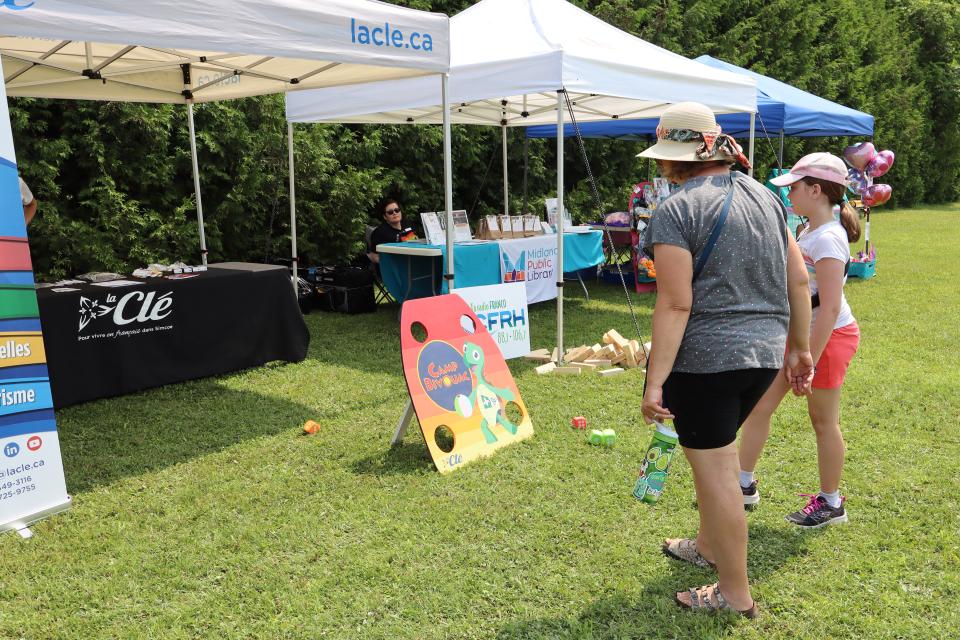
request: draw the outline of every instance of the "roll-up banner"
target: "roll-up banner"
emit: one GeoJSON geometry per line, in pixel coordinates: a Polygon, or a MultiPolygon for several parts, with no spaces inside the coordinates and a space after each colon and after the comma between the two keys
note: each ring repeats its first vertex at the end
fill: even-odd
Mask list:
{"type": "Polygon", "coordinates": [[[530,352],[530,335],[528,317],[527,292],[523,283],[514,283],[457,288],[455,294],[463,298],[486,327],[505,359],[521,357],[530,352]]]}
{"type": "Polygon", "coordinates": [[[5,90],[0,81],[0,531],[12,529],[26,532],[28,524],[70,507],[70,498],[67,494],[53,407],[29,250],[5,90]]]}

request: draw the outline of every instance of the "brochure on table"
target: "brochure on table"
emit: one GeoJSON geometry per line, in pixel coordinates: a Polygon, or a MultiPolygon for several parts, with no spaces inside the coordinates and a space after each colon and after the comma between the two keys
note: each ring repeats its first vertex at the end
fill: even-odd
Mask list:
{"type": "Polygon", "coordinates": [[[9,118],[5,90],[0,84],[0,453],[0,530],[16,529],[27,538],[30,523],[68,508],[71,502],[66,489],[35,289],[9,118]]]}
{"type": "MultiPolygon", "coordinates": [[[[549,198],[545,200],[547,213],[547,219],[550,226],[556,229],[557,223],[557,198],[549,198]]],[[[565,229],[573,226],[572,219],[570,212],[565,206],[564,209],[564,227],[565,229]]]]}
{"type": "MultiPolygon", "coordinates": [[[[421,219],[428,243],[434,245],[442,245],[446,243],[446,219],[445,212],[426,212],[421,214],[421,219]]],[[[454,238],[455,242],[471,241],[473,239],[466,210],[454,210],[452,214],[454,225],[454,238]]]]}

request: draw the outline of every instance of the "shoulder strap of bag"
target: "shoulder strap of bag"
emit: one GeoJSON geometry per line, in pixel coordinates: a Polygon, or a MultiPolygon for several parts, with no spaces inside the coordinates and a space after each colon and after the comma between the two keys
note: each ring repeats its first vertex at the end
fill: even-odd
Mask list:
{"type": "Polygon", "coordinates": [[[698,257],[696,262],[692,279],[696,280],[703,269],[721,233],[729,213],[735,186],[736,176],[736,172],[731,172],[731,187],[727,195],[719,217],[715,224],[704,248],[698,257]]]}
{"type": "MultiPolygon", "coordinates": [[[[812,295],[811,298],[811,308],[816,308],[820,306],[820,301],[819,292],[812,295]]],[[[844,266],[844,277],[848,276],[850,261],[849,258],[844,266]]]]}

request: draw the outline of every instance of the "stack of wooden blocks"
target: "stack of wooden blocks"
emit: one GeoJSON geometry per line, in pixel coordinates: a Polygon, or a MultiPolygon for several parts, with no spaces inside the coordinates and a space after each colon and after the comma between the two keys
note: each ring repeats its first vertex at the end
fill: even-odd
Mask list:
{"type": "Polygon", "coordinates": [[[578,375],[584,370],[595,371],[602,376],[616,375],[630,368],[645,367],[647,356],[637,340],[628,340],[612,328],[603,335],[602,342],[591,346],[583,345],[566,350],[560,365],[558,367],[558,353],[555,347],[552,354],[546,349],[537,350],[525,355],[524,359],[545,363],[535,368],[538,374],[563,374],[578,375]]]}

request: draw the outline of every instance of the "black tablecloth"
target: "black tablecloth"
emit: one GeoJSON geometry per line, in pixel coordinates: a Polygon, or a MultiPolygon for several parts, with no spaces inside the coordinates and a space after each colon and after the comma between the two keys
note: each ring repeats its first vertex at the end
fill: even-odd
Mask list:
{"type": "Polygon", "coordinates": [[[64,285],[76,291],[38,290],[38,302],[54,404],[58,408],[90,400],[124,394],[156,386],[258,366],[273,360],[294,362],[304,360],[310,339],[286,267],[240,263],[221,263],[191,277],[180,279],[154,278],[148,279],[126,278],[137,283],[114,288],[91,285],[64,285]]]}

